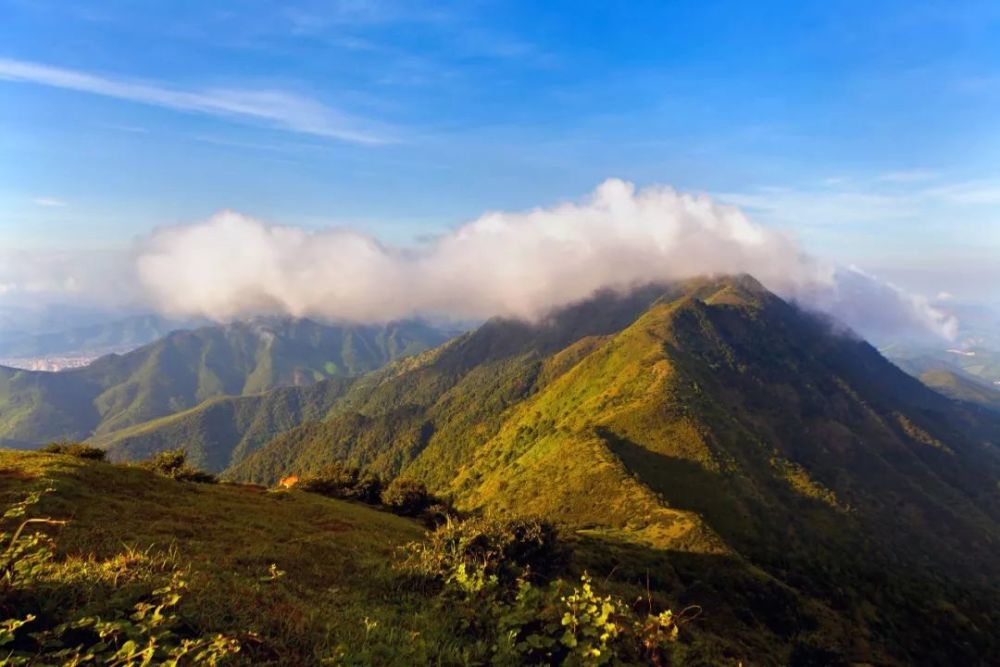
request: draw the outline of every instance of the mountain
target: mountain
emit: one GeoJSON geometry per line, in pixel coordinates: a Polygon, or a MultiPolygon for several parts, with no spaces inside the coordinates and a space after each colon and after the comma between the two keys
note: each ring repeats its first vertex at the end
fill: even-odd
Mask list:
{"type": "Polygon", "coordinates": [[[918,377],[924,384],[953,399],[977,404],[994,409],[1000,410],[1000,391],[961,374],[947,369],[932,369],[920,373],[918,377]]]}
{"type": "Polygon", "coordinates": [[[279,434],[291,430],[302,423],[322,419],[351,385],[355,378],[336,378],[302,387],[283,387],[267,392],[238,397],[224,396],[212,398],[191,409],[90,438],[89,442],[106,450],[111,461],[132,461],[145,459],[159,451],[183,447],[194,465],[215,473],[235,464],[279,434]]]}
{"type": "Polygon", "coordinates": [[[12,336],[0,340],[0,358],[6,359],[17,358],[23,359],[48,357],[56,355],[96,356],[107,353],[127,351],[150,343],[176,330],[192,328],[200,323],[188,320],[174,320],[155,315],[137,315],[106,322],[95,323],[60,331],[31,335],[12,336]]]}
{"type": "Polygon", "coordinates": [[[1000,558],[1000,415],[941,396],[888,362],[871,346],[780,300],[748,276],[643,289],[627,296],[606,294],[569,308],[536,325],[495,319],[400,368],[382,370],[356,381],[335,402],[326,419],[302,425],[278,437],[227,471],[230,478],[270,483],[283,475],[310,473],[333,461],[346,461],[392,476],[416,477],[466,511],[480,508],[552,518],[604,544],[668,554],[675,578],[703,582],[695,596],[708,614],[735,615],[731,596],[768,599],[752,621],[778,640],[820,635],[845,661],[887,664],[991,664],[1000,658],[1000,558]],[[720,582],[726,567],[738,573],[720,582]]]}
{"type": "Polygon", "coordinates": [[[919,375],[927,371],[947,370],[986,385],[1000,387],[1000,353],[995,349],[980,346],[943,349],[911,348],[894,346],[885,351],[887,355],[900,366],[913,374],[919,375]]]}
{"type": "Polygon", "coordinates": [[[306,320],[258,319],[173,333],[124,355],[110,354],[85,367],[56,373],[36,372],[0,367],[0,442],[16,445],[37,444],[60,438],[81,439],[106,436],[112,432],[192,408],[213,397],[257,394],[281,386],[307,386],[326,378],[354,376],[378,368],[393,360],[441,344],[448,335],[421,322],[403,322],[380,326],[329,326],[306,320]]]}

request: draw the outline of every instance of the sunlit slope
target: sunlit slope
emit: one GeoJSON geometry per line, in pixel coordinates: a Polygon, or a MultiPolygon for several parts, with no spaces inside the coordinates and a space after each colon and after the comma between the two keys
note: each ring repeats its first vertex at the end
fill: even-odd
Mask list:
{"type": "Polygon", "coordinates": [[[826,555],[849,558],[861,547],[902,555],[917,548],[938,562],[970,570],[994,551],[998,534],[997,461],[989,446],[1000,432],[997,420],[940,397],[891,365],[866,343],[835,333],[822,322],[794,309],[747,277],[690,283],[630,302],[610,298],[581,305],[538,327],[500,321],[490,323],[406,372],[352,389],[329,420],[291,430],[230,471],[235,476],[267,481],[287,472],[307,472],[333,460],[348,460],[390,474],[417,476],[464,507],[495,506],[518,512],[541,513],[574,523],[629,528],[672,548],[732,549],[770,564],[815,556],[817,539],[826,555]]]}
{"type": "MultiPolygon", "coordinates": [[[[255,633],[261,641],[246,642],[237,664],[318,665],[320,655],[329,656],[336,643],[354,645],[365,638],[364,620],[371,616],[403,633],[433,631],[439,621],[429,613],[426,598],[398,587],[393,569],[397,547],[423,536],[424,528],[418,523],[364,506],[299,492],[270,493],[258,488],[178,482],[142,470],[41,453],[0,451],[0,500],[6,504],[21,499],[29,489],[49,489],[37,511],[42,515],[69,521],[54,531],[66,577],[80,577],[87,571],[83,564],[110,559],[125,587],[134,573],[165,559],[184,571],[189,585],[180,604],[183,617],[202,632],[255,633]],[[283,574],[277,583],[267,583],[272,564],[283,574]]],[[[98,610],[105,600],[73,600],[74,605],[92,604],[98,610]]]]}

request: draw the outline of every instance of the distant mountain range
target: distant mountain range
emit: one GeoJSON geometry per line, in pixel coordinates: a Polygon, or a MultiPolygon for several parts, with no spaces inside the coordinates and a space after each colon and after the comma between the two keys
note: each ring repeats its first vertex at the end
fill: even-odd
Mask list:
{"type": "MultiPolygon", "coordinates": [[[[36,372],[0,367],[0,441],[20,447],[62,438],[80,439],[107,434],[195,407],[212,397],[255,394],[283,386],[306,386],[327,378],[353,376],[379,368],[390,361],[441,344],[449,335],[421,322],[405,322],[382,326],[329,326],[307,320],[255,319],[227,325],[177,331],[126,354],[110,354],[83,368],[54,373],[36,372]]],[[[131,331],[149,333],[158,323],[149,320],[143,325],[139,321],[131,331]]]]}
{"type": "Polygon", "coordinates": [[[58,331],[28,335],[9,335],[0,338],[0,358],[37,358],[58,355],[97,355],[114,351],[127,351],[152,342],[175,330],[192,328],[207,325],[206,321],[169,319],[157,315],[143,314],[58,331]]]}

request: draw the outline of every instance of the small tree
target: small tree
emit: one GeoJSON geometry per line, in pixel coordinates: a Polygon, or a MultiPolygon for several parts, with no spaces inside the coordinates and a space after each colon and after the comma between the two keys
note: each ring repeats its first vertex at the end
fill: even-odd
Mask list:
{"type": "Polygon", "coordinates": [[[416,516],[429,507],[433,501],[424,484],[414,480],[397,478],[387,485],[381,494],[382,503],[388,507],[392,512],[405,516],[416,516]]]}
{"type": "Polygon", "coordinates": [[[155,454],[149,459],[140,463],[139,467],[176,480],[203,483],[214,483],[218,480],[214,475],[197,469],[187,463],[187,452],[182,448],[165,450],[155,454]]]}

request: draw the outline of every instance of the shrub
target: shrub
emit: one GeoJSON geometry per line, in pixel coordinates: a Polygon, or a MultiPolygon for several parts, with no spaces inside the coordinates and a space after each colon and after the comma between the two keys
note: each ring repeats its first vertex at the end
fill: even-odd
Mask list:
{"type": "Polygon", "coordinates": [[[216,483],[217,479],[215,475],[197,469],[187,464],[187,453],[183,448],[165,450],[154,455],[149,459],[138,464],[142,468],[156,473],[160,475],[181,481],[187,481],[201,483],[216,483]]]}
{"type": "Polygon", "coordinates": [[[83,459],[105,461],[106,451],[100,448],[78,442],[60,441],[62,442],[53,442],[44,446],[40,451],[48,453],[68,455],[83,459]]]}
{"type": "Polygon", "coordinates": [[[370,504],[379,504],[382,487],[382,480],[376,475],[368,471],[362,471],[358,468],[344,465],[339,463],[334,463],[324,468],[320,471],[301,480],[296,484],[296,488],[336,498],[355,500],[370,504]]]}
{"type": "Polygon", "coordinates": [[[579,585],[564,594],[565,583],[558,581],[543,590],[522,580],[515,601],[499,616],[497,652],[493,664],[561,664],[591,666],[611,664],[641,664],[658,666],[670,664],[670,649],[680,633],[672,612],[637,614],[621,598],[597,593],[589,576],[584,572],[579,585]]]}
{"type": "Polygon", "coordinates": [[[436,501],[428,492],[425,485],[421,482],[413,480],[397,478],[387,485],[381,493],[381,501],[390,511],[403,516],[416,516],[427,509],[436,501]]]}
{"type": "Polygon", "coordinates": [[[504,519],[489,515],[460,521],[449,521],[428,536],[425,542],[409,544],[403,567],[420,575],[431,577],[439,583],[442,621],[452,623],[452,632],[472,635],[488,654],[484,662],[495,665],[552,664],[595,666],[609,664],[668,665],[679,631],[677,620],[669,609],[654,614],[651,601],[643,614],[636,611],[619,597],[598,593],[586,572],[576,587],[557,577],[568,565],[569,550],[559,539],[554,525],[533,519],[504,519]]]}
{"type": "Polygon", "coordinates": [[[449,519],[430,535],[426,542],[410,545],[410,565],[423,574],[445,581],[450,580],[460,568],[481,570],[486,577],[495,577],[505,586],[521,578],[537,581],[547,581],[564,571],[569,559],[570,550],[559,538],[557,529],[553,524],[535,519],[505,519],[490,514],[461,521],[449,519]]]}

